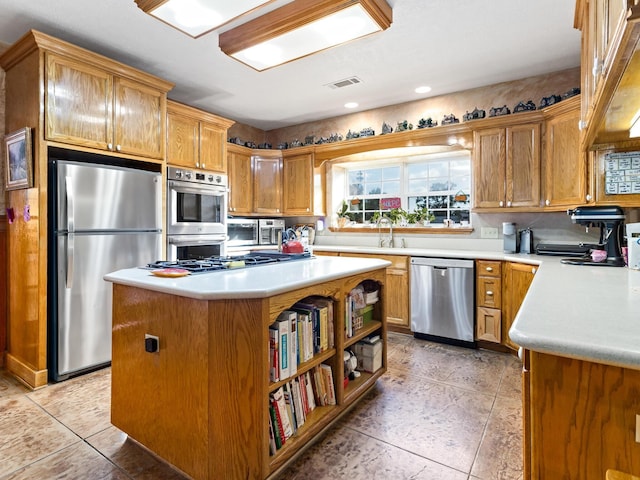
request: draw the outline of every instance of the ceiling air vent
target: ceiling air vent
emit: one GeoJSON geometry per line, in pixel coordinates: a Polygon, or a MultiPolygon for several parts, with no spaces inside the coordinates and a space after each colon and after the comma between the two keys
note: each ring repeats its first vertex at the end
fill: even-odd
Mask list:
{"type": "Polygon", "coordinates": [[[327,86],[333,89],[342,88],[350,85],[362,83],[362,82],[358,77],[354,76],[348,78],[333,82],[326,85],[327,86]]]}

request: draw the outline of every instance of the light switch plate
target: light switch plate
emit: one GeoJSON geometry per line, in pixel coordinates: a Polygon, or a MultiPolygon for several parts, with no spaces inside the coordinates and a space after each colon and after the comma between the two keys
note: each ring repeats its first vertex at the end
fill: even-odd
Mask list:
{"type": "Polygon", "coordinates": [[[490,227],[481,227],[481,238],[493,239],[497,239],[498,237],[498,228],[490,227]]]}

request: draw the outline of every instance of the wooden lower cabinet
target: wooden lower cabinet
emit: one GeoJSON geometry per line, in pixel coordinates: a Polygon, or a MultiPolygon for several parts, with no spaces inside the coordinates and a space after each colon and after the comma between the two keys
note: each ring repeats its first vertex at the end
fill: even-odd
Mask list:
{"type": "Polygon", "coordinates": [[[504,262],[502,272],[503,272],[502,321],[502,343],[513,350],[518,350],[519,346],[512,341],[509,336],[509,331],[527,293],[537,269],[534,265],[512,262],[504,262]]]}
{"type": "Polygon", "coordinates": [[[524,439],[525,455],[525,479],[546,480],[553,479],[576,480],[604,480],[609,469],[640,476],[640,444],[635,441],[637,426],[636,415],[640,414],[640,370],[636,370],[530,351],[526,351],[523,384],[525,435],[524,439]]]}
{"type": "MultiPolygon", "coordinates": [[[[410,303],[409,256],[398,255],[358,254],[359,253],[339,252],[340,256],[367,258],[375,258],[389,261],[393,264],[387,268],[386,273],[387,295],[385,301],[386,301],[387,323],[392,330],[406,333],[410,333],[410,303]]],[[[318,252],[316,253],[330,254],[335,252],[318,252]]]]}
{"type": "Polygon", "coordinates": [[[476,340],[480,340],[498,344],[501,344],[502,320],[502,313],[501,309],[502,297],[502,281],[501,277],[502,267],[502,262],[493,260],[476,260],[476,340]]]}
{"type": "Polygon", "coordinates": [[[384,268],[352,275],[265,298],[200,300],[114,284],[112,386],[111,420],[113,424],[138,442],[194,479],[263,479],[274,476],[304,447],[335,422],[341,414],[363,396],[386,370],[387,330],[385,315],[387,287],[384,268]],[[333,301],[334,346],[298,365],[296,375],[274,382],[270,382],[269,345],[269,328],[282,312],[309,296],[317,296],[333,301]],[[330,366],[333,373],[336,405],[318,407],[309,414],[303,426],[274,454],[270,453],[269,417],[269,396],[281,386],[306,372],[310,372],[322,363],[330,366]],[[362,372],[360,377],[345,385],[343,351],[370,334],[380,335],[382,342],[382,366],[372,373],[362,372]],[[373,281],[379,285],[380,299],[374,304],[373,317],[350,338],[346,338],[344,324],[347,294],[365,281],[373,281]],[[145,334],[159,338],[159,351],[150,353],[145,351],[145,334]]]}

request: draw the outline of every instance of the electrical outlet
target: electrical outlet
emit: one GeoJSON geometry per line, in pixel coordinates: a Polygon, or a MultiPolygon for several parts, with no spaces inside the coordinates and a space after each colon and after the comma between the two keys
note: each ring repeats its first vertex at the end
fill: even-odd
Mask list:
{"type": "Polygon", "coordinates": [[[498,228],[490,227],[481,227],[481,238],[492,239],[497,239],[498,237],[498,228]]]}

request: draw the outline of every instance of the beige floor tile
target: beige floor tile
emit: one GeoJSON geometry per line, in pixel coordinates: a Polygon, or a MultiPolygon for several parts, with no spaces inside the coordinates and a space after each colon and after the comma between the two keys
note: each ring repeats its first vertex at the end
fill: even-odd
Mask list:
{"type": "Polygon", "coordinates": [[[66,381],[50,385],[46,388],[29,393],[28,397],[38,404],[79,436],[85,438],[110,426],[110,367],[66,381]]]}
{"type": "Polygon", "coordinates": [[[128,439],[126,434],[112,426],[86,439],[89,444],[123,470],[134,479],[165,480],[182,480],[187,478],[156,457],[138,444],[128,439]]]}
{"type": "Polygon", "coordinates": [[[319,443],[314,446],[278,478],[282,480],[333,480],[345,478],[351,480],[395,480],[404,479],[427,480],[466,480],[466,474],[433,462],[360,433],[345,426],[336,428],[319,443]]]}
{"type": "Polygon", "coordinates": [[[503,396],[498,396],[493,407],[471,474],[483,480],[522,480],[522,409],[520,400],[503,396]]]}
{"type": "Polygon", "coordinates": [[[77,443],[37,462],[32,464],[21,470],[5,477],[0,478],[2,480],[67,479],[118,480],[128,480],[127,475],[89,446],[82,441],[77,443]]]}
{"type": "Polygon", "coordinates": [[[19,395],[27,393],[30,390],[26,387],[11,375],[4,370],[0,370],[0,398],[5,398],[9,396],[15,395],[19,395]]]}
{"type": "Polygon", "coordinates": [[[345,422],[346,425],[360,432],[433,461],[443,464],[464,472],[469,472],[474,459],[493,404],[493,396],[479,393],[410,376],[382,376],[375,388],[375,392],[362,401],[345,422]]]}
{"type": "Polygon", "coordinates": [[[10,397],[0,398],[0,476],[13,472],[48,456],[68,446],[79,442],[79,438],[25,396],[14,395],[10,397]]]}

